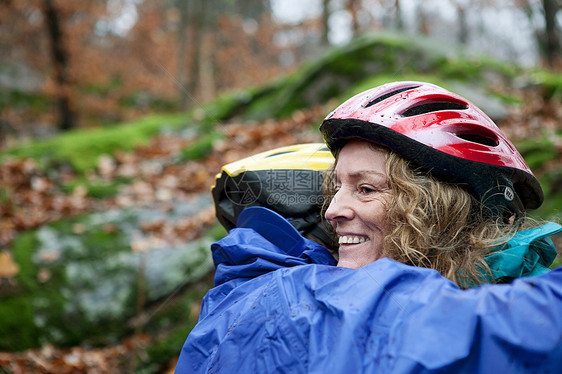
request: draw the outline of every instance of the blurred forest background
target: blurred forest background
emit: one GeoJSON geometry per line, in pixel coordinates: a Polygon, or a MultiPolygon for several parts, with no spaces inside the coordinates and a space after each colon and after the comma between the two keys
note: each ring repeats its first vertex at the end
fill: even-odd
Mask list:
{"type": "MultiPolygon", "coordinates": [[[[393,80],[412,79],[432,81],[469,98],[490,115],[517,146],[542,183],[547,201],[533,216],[560,220],[562,203],[562,2],[556,0],[85,0],[0,0],[0,335],[0,373],[171,373],[184,340],[197,319],[201,298],[212,285],[213,267],[208,245],[226,233],[216,221],[209,189],[222,165],[278,146],[321,141],[317,128],[323,117],[343,100],[367,88],[393,80]]],[[[562,248],[561,237],[555,237],[558,249],[562,248]]]]}
{"type": "Polygon", "coordinates": [[[330,45],[340,45],[365,32],[380,30],[404,32],[414,35],[431,35],[442,41],[456,42],[468,50],[489,53],[498,59],[534,66],[558,66],[561,54],[559,0],[483,0],[475,1],[453,0],[438,1],[424,0],[248,0],[244,1],[214,0],[170,1],[116,0],[86,0],[79,2],[48,0],[3,0],[0,4],[0,41],[2,50],[0,72],[1,146],[10,145],[15,139],[42,137],[73,128],[111,125],[149,113],[182,110],[209,102],[220,93],[262,84],[298,68],[304,62],[315,58],[330,45]]]}

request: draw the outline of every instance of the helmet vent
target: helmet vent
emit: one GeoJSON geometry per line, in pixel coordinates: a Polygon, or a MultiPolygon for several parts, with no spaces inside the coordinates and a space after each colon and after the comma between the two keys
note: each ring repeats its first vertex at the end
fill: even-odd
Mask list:
{"type": "Polygon", "coordinates": [[[482,145],[494,147],[498,146],[499,144],[498,140],[494,137],[478,134],[470,134],[467,133],[463,134],[457,134],[456,136],[464,140],[474,143],[482,144],[482,145]]]}
{"type": "Polygon", "coordinates": [[[420,86],[409,86],[411,87],[407,87],[393,91],[376,98],[368,103],[365,107],[366,108],[376,104],[386,99],[405,91],[419,87],[420,86]]]}
{"type": "Polygon", "coordinates": [[[439,111],[448,110],[465,110],[469,107],[463,104],[455,102],[432,102],[418,105],[410,108],[403,113],[402,114],[403,117],[408,117],[428,113],[439,111]]]}

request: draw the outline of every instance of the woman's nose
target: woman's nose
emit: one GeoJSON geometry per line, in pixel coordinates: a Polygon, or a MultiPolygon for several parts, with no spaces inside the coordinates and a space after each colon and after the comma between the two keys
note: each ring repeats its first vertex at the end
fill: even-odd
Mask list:
{"type": "Polygon", "coordinates": [[[341,187],[335,194],[332,199],[325,213],[325,218],[329,221],[339,221],[353,218],[353,211],[351,203],[351,199],[348,193],[341,187]]]}

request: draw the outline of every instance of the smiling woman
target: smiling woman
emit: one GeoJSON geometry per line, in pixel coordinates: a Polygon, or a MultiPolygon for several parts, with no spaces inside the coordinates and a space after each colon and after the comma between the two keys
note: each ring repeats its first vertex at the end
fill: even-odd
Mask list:
{"type": "Polygon", "coordinates": [[[530,223],[499,220],[495,217],[481,215],[486,210],[472,195],[458,185],[439,181],[429,174],[412,168],[409,162],[395,152],[369,142],[353,140],[336,153],[336,163],[328,172],[324,182],[325,206],[325,217],[332,225],[340,245],[335,255],[338,259],[338,266],[353,268],[358,268],[383,257],[388,257],[406,264],[434,269],[464,288],[478,284],[503,281],[495,278],[484,257],[493,252],[496,244],[503,242],[523,227],[529,228],[530,223]],[[348,181],[342,192],[342,178],[348,181]],[[355,231],[345,229],[359,226],[355,231]],[[355,245],[367,241],[366,245],[355,245]],[[350,200],[345,200],[346,192],[350,200]]]}
{"type": "Polygon", "coordinates": [[[329,206],[325,213],[326,219],[330,221],[338,237],[339,248],[338,253],[338,266],[353,268],[358,268],[379,259],[383,254],[383,241],[388,232],[388,226],[386,222],[386,214],[390,197],[390,192],[386,170],[386,152],[372,147],[371,143],[354,141],[346,145],[339,154],[337,164],[335,168],[334,193],[329,206]]]}
{"type": "Polygon", "coordinates": [[[258,205],[242,210],[229,234],[211,247],[216,268],[215,286],[204,298],[198,323],[185,341],[175,373],[271,373],[275,372],[392,373],[508,372],[513,373],[560,372],[562,349],[562,268],[548,270],[557,252],[548,236],[562,231],[562,227],[552,222],[533,228],[525,213],[543,203],[542,189],[520,154],[487,116],[466,99],[431,84],[419,82],[396,82],[366,91],[345,102],[325,119],[320,130],[336,161],[325,179],[327,204],[324,214],[338,240],[335,260],[328,249],[302,236],[292,222],[295,217],[286,217],[258,205]]]}
{"type": "MultiPolygon", "coordinates": [[[[391,197],[384,208],[384,216],[370,222],[385,221],[384,241],[375,245],[375,253],[366,254],[356,250],[351,253],[355,257],[353,262],[341,261],[342,266],[353,267],[353,263],[360,266],[382,257],[388,257],[406,264],[434,269],[464,288],[476,285],[514,279],[491,269],[484,257],[499,251],[502,245],[520,230],[530,227],[524,212],[541,204],[543,197],[540,185],[519,153],[493,122],[476,106],[462,97],[431,84],[420,82],[395,82],[363,92],[348,100],[330,114],[321,126],[321,131],[336,158],[334,173],[337,181],[341,169],[345,170],[371,158],[369,168],[385,175],[391,197]],[[380,151],[375,158],[368,145],[380,151]]],[[[349,220],[337,215],[339,191],[327,183],[326,196],[335,196],[326,212],[326,218],[333,224],[339,236],[343,226],[360,225],[362,215],[349,215],[349,220]]],[[[346,259],[351,246],[340,246],[340,256],[346,250],[346,259]]],[[[360,209],[364,204],[358,199],[351,209],[360,209]]],[[[520,257],[520,266],[525,266],[520,257]]]]}

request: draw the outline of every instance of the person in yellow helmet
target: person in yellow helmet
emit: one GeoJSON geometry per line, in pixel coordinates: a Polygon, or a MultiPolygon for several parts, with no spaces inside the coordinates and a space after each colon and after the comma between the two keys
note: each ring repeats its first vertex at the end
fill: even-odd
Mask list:
{"type": "Polygon", "coordinates": [[[304,236],[334,250],[336,245],[330,226],[321,216],[321,211],[324,201],[322,183],[324,172],[334,163],[334,158],[324,143],[309,143],[281,147],[268,151],[259,153],[235,162],[223,166],[211,190],[217,219],[228,231],[234,228],[239,215],[244,209],[254,206],[268,208],[278,213],[285,218],[304,236]]]}

